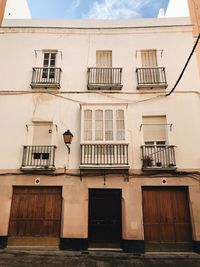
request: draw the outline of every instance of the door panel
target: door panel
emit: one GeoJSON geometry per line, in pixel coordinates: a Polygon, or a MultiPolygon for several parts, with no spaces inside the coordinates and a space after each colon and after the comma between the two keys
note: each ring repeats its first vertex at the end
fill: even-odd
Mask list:
{"type": "Polygon", "coordinates": [[[183,187],[170,187],[166,188],[155,187],[147,188],[144,187],[142,192],[143,202],[143,210],[144,232],[145,242],[146,246],[146,250],[155,251],[190,251],[192,247],[192,237],[189,210],[187,192],[187,188],[183,187]]]}
{"type": "Polygon", "coordinates": [[[157,204],[158,205],[160,226],[160,241],[163,242],[175,242],[175,237],[173,221],[173,205],[171,200],[173,193],[174,192],[166,191],[162,191],[162,193],[159,193],[157,197],[159,198],[159,200],[157,204]]]}
{"type": "MultiPolygon", "coordinates": [[[[143,215],[145,219],[144,224],[146,232],[145,233],[145,239],[148,240],[155,240],[153,241],[159,240],[159,233],[158,229],[159,217],[159,211],[156,207],[158,202],[158,197],[156,196],[155,198],[155,195],[153,191],[149,190],[150,191],[145,191],[145,197],[143,197],[143,205],[148,208],[143,209],[143,215]]],[[[144,196],[144,191],[143,194],[144,196]]]]}
{"type": "Polygon", "coordinates": [[[89,192],[89,241],[96,243],[119,243],[121,240],[121,190],[113,189],[90,189],[89,192]]]}
{"type": "Polygon", "coordinates": [[[47,236],[56,237],[60,236],[60,229],[62,192],[60,187],[14,187],[13,194],[11,209],[10,221],[9,228],[9,236],[24,236],[41,237],[47,236]]]}

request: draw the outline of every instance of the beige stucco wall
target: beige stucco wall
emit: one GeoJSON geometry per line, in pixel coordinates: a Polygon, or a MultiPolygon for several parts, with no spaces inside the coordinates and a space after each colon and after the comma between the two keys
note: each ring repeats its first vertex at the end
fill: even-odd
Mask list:
{"type": "MultiPolygon", "coordinates": [[[[197,0],[188,0],[188,2],[190,14],[191,21],[193,25],[193,34],[194,38],[197,38],[200,33],[200,2],[197,0]]],[[[199,71],[200,74],[200,44],[198,44],[196,50],[196,55],[198,63],[199,71]]]]}
{"type": "Polygon", "coordinates": [[[86,92],[82,94],[70,93],[61,96],[68,97],[64,99],[55,96],[44,94],[35,94],[7,96],[0,96],[0,100],[2,112],[0,113],[1,129],[1,148],[4,155],[0,162],[0,168],[2,171],[8,169],[20,169],[22,161],[23,145],[31,144],[31,126],[26,127],[26,124],[30,125],[34,121],[51,121],[58,126],[55,132],[54,143],[57,146],[55,162],[56,168],[63,168],[68,165],[68,153],[63,141],[62,134],[69,128],[74,136],[71,146],[71,151],[69,157],[69,169],[79,169],[80,159],[81,124],[80,120],[81,114],[80,102],[85,103],[102,103],[102,106],[106,101],[110,105],[123,102],[127,104],[126,113],[126,120],[127,140],[129,144],[129,163],[131,169],[136,170],[141,169],[141,149],[140,147],[143,143],[143,128],[139,128],[142,123],[142,116],[147,115],[166,115],[168,124],[172,124],[171,131],[169,125],[167,129],[168,143],[175,146],[177,166],[180,169],[199,169],[200,156],[198,148],[200,131],[200,126],[199,119],[200,115],[199,104],[199,97],[198,92],[177,92],[167,98],[164,94],[141,94],[127,93],[120,94],[88,93],[86,92]]]}
{"type": "MultiPolygon", "coordinates": [[[[32,74],[32,67],[42,67],[42,49],[58,49],[57,66],[62,68],[61,83],[61,90],[68,92],[71,91],[86,91],[87,81],[87,68],[96,66],[96,50],[112,50],[112,55],[113,67],[123,67],[122,81],[123,85],[123,91],[132,92],[136,92],[137,81],[135,72],[136,68],[141,66],[140,57],[140,49],[156,49],[161,50],[158,54],[158,66],[162,67],[166,67],[166,74],[169,89],[172,88],[188,57],[193,45],[193,41],[191,33],[191,27],[187,20],[185,20],[186,26],[171,26],[167,27],[167,22],[165,26],[158,27],[154,26],[147,28],[147,25],[140,28],[135,26],[134,22],[128,26],[132,28],[118,30],[106,29],[97,30],[91,29],[82,29],[84,30],[62,28],[56,29],[39,29],[29,28],[25,29],[21,28],[17,29],[14,28],[0,29],[0,33],[5,33],[0,35],[1,44],[0,57],[2,58],[0,67],[4,72],[4,79],[1,81],[0,90],[31,90],[30,85],[32,74]],[[4,51],[9,51],[9,58],[5,52],[4,51]],[[172,59],[176,59],[171,65],[172,59]],[[10,73],[12,73],[12,79],[10,79],[10,73]]],[[[191,64],[187,71],[183,77],[181,86],[176,90],[182,90],[187,91],[189,86],[194,89],[199,81],[196,76],[196,63],[193,57],[191,64]]]]}
{"type": "Polygon", "coordinates": [[[5,176],[6,178],[0,188],[0,201],[5,204],[1,207],[0,226],[0,236],[6,236],[8,232],[8,228],[12,194],[12,186],[34,186],[62,186],[62,196],[63,200],[62,209],[61,237],[70,238],[88,238],[88,189],[91,188],[105,188],[103,189],[116,188],[122,190],[122,238],[128,240],[144,240],[142,209],[142,186],[161,186],[165,187],[170,186],[188,186],[189,190],[189,204],[193,235],[193,240],[200,240],[200,200],[199,196],[200,190],[200,181],[191,177],[147,177],[130,177],[129,181],[123,179],[125,178],[123,177],[111,175],[106,176],[105,183],[103,177],[83,177],[82,181],[77,177],[64,176],[56,177],[40,176],[40,185],[35,185],[35,179],[39,176],[35,175],[20,176],[5,176]],[[163,184],[163,179],[167,180],[166,184],[163,184]]]}

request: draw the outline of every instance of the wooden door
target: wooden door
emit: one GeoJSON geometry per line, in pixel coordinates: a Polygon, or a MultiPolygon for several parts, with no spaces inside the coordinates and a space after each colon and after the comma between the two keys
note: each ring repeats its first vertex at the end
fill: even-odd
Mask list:
{"type": "Polygon", "coordinates": [[[121,224],[121,190],[115,189],[90,189],[89,192],[89,244],[98,247],[119,247],[121,239],[122,234],[121,233],[122,229],[121,224]]]}
{"type": "Polygon", "coordinates": [[[157,188],[143,188],[142,194],[143,196],[143,212],[144,234],[146,250],[153,251],[190,251],[192,246],[192,239],[190,219],[187,191],[186,187],[162,188],[157,188]]]}
{"type": "Polygon", "coordinates": [[[11,209],[10,220],[8,235],[11,237],[24,237],[28,236],[33,237],[60,237],[61,213],[62,190],[61,187],[13,187],[13,193],[11,209]]]}

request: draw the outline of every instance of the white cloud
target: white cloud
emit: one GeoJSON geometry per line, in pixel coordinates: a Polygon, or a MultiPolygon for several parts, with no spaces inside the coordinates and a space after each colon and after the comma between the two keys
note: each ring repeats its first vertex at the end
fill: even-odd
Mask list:
{"type": "Polygon", "coordinates": [[[73,8],[75,8],[79,7],[80,3],[80,0],[73,0],[71,5],[72,5],[73,8]]]}
{"type": "Polygon", "coordinates": [[[98,19],[126,19],[143,16],[142,15],[142,10],[144,7],[152,2],[152,0],[102,0],[104,1],[100,3],[97,1],[94,2],[87,14],[85,14],[81,15],[85,18],[98,19]]]}

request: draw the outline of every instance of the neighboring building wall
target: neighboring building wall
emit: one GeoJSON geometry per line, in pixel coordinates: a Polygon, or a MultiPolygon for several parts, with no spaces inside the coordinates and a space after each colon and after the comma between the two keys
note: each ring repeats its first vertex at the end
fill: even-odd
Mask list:
{"type": "Polygon", "coordinates": [[[31,17],[31,13],[28,5],[27,0],[7,0],[4,17],[4,19],[30,19],[31,17]]]}
{"type": "Polygon", "coordinates": [[[168,6],[166,10],[165,17],[185,17],[189,16],[188,1],[189,0],[169,0],[169,2],[168,6]]]}
{"type": "Polygon", "coordinates": [[[0,0],[0,27],[4,16],[4,14],[6,4],[6,0],[0,0]]]}
{"type": "MultiPolygon", "coordinates": [[[[200,33],[200,2],[197,0],[188,0],[189,6],[190,15],[192,24],[193,24],[193,34],[194,38],[197,38],[200,33]]],[[[200,71],[200,45],[199,43],[196,49],[197,61],[198,59],[199,73],[200,71]]]]}

